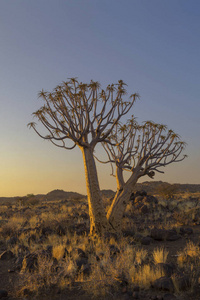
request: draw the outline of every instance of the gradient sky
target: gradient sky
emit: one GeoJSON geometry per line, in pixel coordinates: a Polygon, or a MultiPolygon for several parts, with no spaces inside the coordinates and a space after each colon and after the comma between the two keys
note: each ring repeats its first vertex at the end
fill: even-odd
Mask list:
{"type": "MultiPolygon", "coordinates": [[[[80,81],[88,82],[92,79],[101,83],[103,87],[110,83],[115,83],[122,78],[128,85],[128,93],[138,92],[142,98],[135,104],[132,112],[138,117],[138,121],[151,120],[165,124],[179,134],[188,145],[185,152],[189,157],[182,162],[166,167],[165,174],[156,174],[155,179],[173,183],[200,183],[200,59],[200,0],[192,0],[88,0],[0,0],[0,196],[21,196],[30,193],[46,193],[54,189],[86,193],[83,163],[80,150],[67,151],[56,147],[38,137],[33,130],[29,130],[26,125],[32,121],[32,113],[42,105],[36,94],[42,89],[50,91],[58,84],[70,77],[78,77],[80,81]]],[[[115,179],[110,176],[110,167],[97,164],[101,188],[116,190],[115,179]]],[[[149,176],[142,179],[149,180],[149,176]]]]}

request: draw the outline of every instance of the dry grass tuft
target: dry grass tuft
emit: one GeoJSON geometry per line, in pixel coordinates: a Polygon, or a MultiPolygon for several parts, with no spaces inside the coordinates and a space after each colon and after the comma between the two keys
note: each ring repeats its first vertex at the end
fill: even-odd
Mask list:
{"type": "Polygon", "coordinates": [[[138,269],[136,266],[132,266],[132,267],[130,270],[130,275],[133,283],[138,286],[145,289],[148,289],[155,280],[163,276],[164,276],[163,271],[160,269],[156,269],[152,267],[148,264],[144,264],[146,265],[140,266],[138,269]]]}
{"type": "Polygon", "coordinates": [[[65,245],[61,244],[59,245],[57,245],[53,246],[53,250],[52,251],[53,257],[57,259],[58,262],[60,260],[63,259],[65,253],[66,247],[65,249],[65,245]]]}
{"type": "Polygon", "coordinates": [[[155,264],[164,263],[166,263],[169,252],[166,249],[162,248],[155,248],[157,249],[153,250],[153,260],[155,264]]]}

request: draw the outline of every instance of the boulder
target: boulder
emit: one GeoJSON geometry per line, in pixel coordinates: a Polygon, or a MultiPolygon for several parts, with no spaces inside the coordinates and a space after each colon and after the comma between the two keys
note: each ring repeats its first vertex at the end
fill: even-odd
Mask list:
{"type": "Polygon", "coordinates": [[[80,271],[81,274],[89,276],[91,271],[91,269],[90,264],[86,263],[87,264],[82,264],[80,271]]]}
{"type": "Polygon", "coordinates": [[[166,294],[163,296],[163,300],[176,300],[177,298],[175,295],[171,294],[166,294]]]}
{"type": "Polygon", "coordinates": [[[172,292],[174,292],[174,285],[171,278],[165,277],[160,277],[160,278],[154,281],[153,286],[155,288],[161,290],[172,292]]]}
{"type": "Polygon", "coordinates": [[[132,230],[123,230],[123,236],[126,237],[134,237],[135,236],[135,232],[132,230]]]}
{"type": "Polygon", "coordinates": [[[87,258],[83,258],[79,257],[79,258],[75,260],[76,264],[78,268],[79,271],[82,267],[84,268],[87,264],[88,266],[88,259],[87,258]]]}
{"type": "Polygon", "coordinates": [[[135,199],[134,203],[139,203],[143,200],[143,196],[136,196],[135,199]]]}
{"type": "Polygon", "coordinates": [[[8,294],[9,293],[5,290],[0,290],[0,299],[5,298],[7,298],[8,294]]]}
{"type": "Polygon", "coordinates": [[[149,213],[149,209],[147,205],[146,206],[145,204],[141,206],[139,210],[140,213],[143,214],[148,214],[149,213]]]}
{"type": "Polygon", "coordinates": [[[2,254],[1,252],[0,259],[1,260],[9,260],[15,257],[15,256],[12,251],[8,250],[4,251],[2,254]]]}
{"type": "Polygon", "coordinates": [[[156,268],[160,269],[162,271],[166,277],[171,277],[175,270],[175,268],[172,264],[162,263],[158,263],[156,266],[156,268]]]}
{"type": "Polygon", "coordinates": [[[189,276],[184,274],[180,274],[176,276],[175,279],[176,284],[177,284],[180,291],[184,291],[190,288],[191,286],[191,281],[189,276]]]}
{"type": "Polygon", "coordinates": [[[189,227],[183,228],[185,227],[181,227],[180,230],[180,234],[183,235],[187,234],[188,235],[193,234],[193,229],[189,227]]]}
{"type": "Polygon", "coordinates": [[[116,255],[120,253],[120,252],[119,248],[114,245],[110,245],[109,250],[110,248],[110,257],[112,257],[112,258],[116,256],[116,255]]]}
{"type": "Polygon", "coordinates": [[[162,229],[159,229],[155,228],[151,230],[151,235],[150,233],[151,237],[155,240],[162,241],[165,239],[166,235],[166,230],[162,229]]]}
{"type": "Polygon", "coordinates": [[[56,234],[59,234],[57,235],[62,236],[66,234],[65,229],[59,224],[55,229],[56,234]]]}
{"type": "Polygon", "coordinates": [[[7,240],[7,245],[12,245],[10,246],[15,245],[16,245],[19,240],[18,239],[16,236],[12,236],[11,238],[7,240]]]}
{"type": "Polygon", "coordinates": [[[181,236],[177,234],[176,230],[172,229],[172,230],[159,229],[155,228],[151,230],[151,235],[150,233],[151,237],[155,240],[162,241],[166,240],[169,241],[175,241],[179,239],[180,239],[181,236]]]}
{"type": "Polygon", "coordinates": [[[30,246],[31,243],[36,241],[36,235],[35,234],[31,234],[29,238],[28,239],[28,243],[30,246]]]}
{"type": "Polygon", "coordinates": [[[44,235],[49,235],[53,233],[53,230],[49,227],[43,227],[41,232],[43,236],[44,235]]]}
{"type": "Polygon", "coordinates": [[[69,255],[72,257],[87,258],[88,258],[85,252],[80,248],[74,248],[70,251],[69,255]]]}
{"type": "Polygon", "coordinates": [[[24,272],[27,271],[32,272],[37,268],[38,262],[38,254],[36,253],[32,253],[27,255],[26,255],[23,260],[22,265],[22,270],[20,271],[24,272]]]}
{"type": "Polygon", "coordinates": [[[139,196],[143,196],[141,197],[147,196],[147,192],[143,190],[139,191],[136,191],[135,195],[136,197],[139,196]]]}
{"type": "Polygon", "coordinates": [[[173,230],[167,230],[166,235],[166,240],[169,241],[175,241],[181,238],[181,236],[177,234],[176,230],[172,229],[173,230]]]}
{"type": "Polygon", "coordinates": [[[152,238],[147,236],[148,237],[143,237],[141,240],[141,244],[144,245],[150,245],[150,243],[154,240],[152,238]]]}
{"type": "Polygon", "coordinates": [[[147,195],[149,196],[144,197],[143,202],[145,203],[152,204],[156,205],[155,204],[157,205],[158,203],[158,199],[153,196],[147,195]]]}
{"type": "Polygon", "coordinates": [[[16,271],[20,271],[22,267],[23,259],[23,257],[19,256],[16,260],[15,262],[14,269],[16,271]]]}
{"type": "Polygon", "coordinates": [[[140,295],[138,291],[133,291],[132,297],[134,298],[132,299],[140,299],[140,295]]]}

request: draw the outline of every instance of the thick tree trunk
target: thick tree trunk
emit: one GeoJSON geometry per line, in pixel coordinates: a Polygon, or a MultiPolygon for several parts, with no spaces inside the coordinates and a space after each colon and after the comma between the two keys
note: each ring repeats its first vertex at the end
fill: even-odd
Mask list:
{"type": "Polygon", "coordinates": [[[89,210],[90,222],[90,234],[92,235],[96,235],[103,236],[105,232],[111,231],[111,227],[106,217],[106,214],[101,195],[100,190],[97,173],[96,167],[93,154],[92,149],[88,148],[82,148],[83,160],[84,160],[85,174],[87,191],[88,199],[89,210]]]}
{"type": "Polygon", "coordinates": [[[133,191],[133,189],[138,179],[138,174],[137,173],[133,174],[132,175],[125,185],[124,185],[122,190],[117,192],[109,210],[108,209],[107,218],[109,222],[116,232],[120,233],[122,228],[121,228],[123,216],[127,205],[131,195],[133,191]]]}

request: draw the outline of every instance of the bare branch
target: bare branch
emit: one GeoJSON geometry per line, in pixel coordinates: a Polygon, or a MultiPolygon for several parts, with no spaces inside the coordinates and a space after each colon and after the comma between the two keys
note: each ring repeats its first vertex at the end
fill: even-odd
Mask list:
{"type": "Polygon", "coordinates": [[[185,147],[185,143],[180,140],[180,137],[171,130],[167,130],[167,126],[158,124],[151,121],[147,121],[141,126],[137,125],[135,118],[132,117],[125,125],[118,124],[118,125],[114,127],[112,134],[109,138],[108,143],[106,139],[103,144],[104,149],[105,149],[110,161],[112,156],[112,162],[115,161],[116,167],[124,171],[131,171],[134,175],[137,169],[138,174],[138,178],[142,176],[147,175],[153,179],[155,172],[164,173],[160,168],[164,167],[172,163],[181,161],[186,158],[186,155],[180,156],[185,147]]]}
{"type": "MultiPolygon", "coordinates": [[[[80,147],[91,147],[93,150],[96,144],[104,141],[108,142],[114,128],[122,117],[130,110],[139,94],[133,94],[130,101],[124,101],[122,98],[126,95],[125,84],[122,80],[119,80],[117,84],[112,84],[107,86],[106,90],[101,89],[99,83],[91,80],[90,84],[79,82],[77,78],[70,78],[69,81],[64,82],[56,87],[52,92],[47,92],[43,90],[38,93],[38,97],[42,99],[46,104],[32,114],[48,132],[48,136],[39,133],[39,129],[36,130],[36,123],[29,123],[29,127],[34,129],[35,131],[41,138],[49,140],[57,146],[56,141],[65,141],[67,138],[80,147]]],[[[128,132],[122,138],[126,139],[128,132]]],[[[64,148],[63,144],[58,146],[64,148]]]]}

